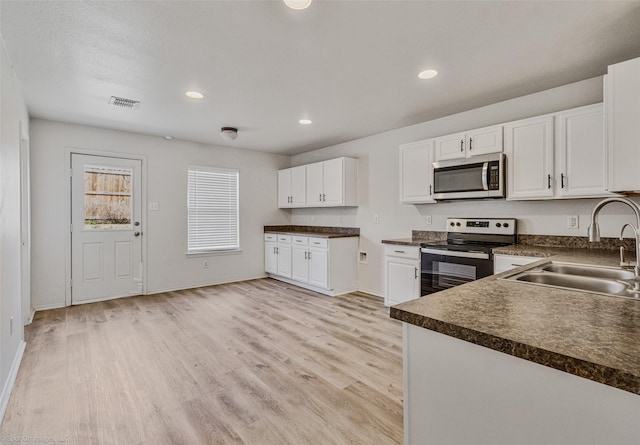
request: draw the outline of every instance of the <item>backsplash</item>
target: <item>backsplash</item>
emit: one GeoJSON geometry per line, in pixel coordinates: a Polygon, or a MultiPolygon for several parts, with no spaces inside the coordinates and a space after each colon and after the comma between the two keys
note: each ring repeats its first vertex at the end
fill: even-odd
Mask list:
{"type": "Polygon", "coordinates": [[[566,236],[540,235],[518,234],[518,244],[536,246],[568,248],[597,249],[617,249],[622,246],[629,251],[635,251],[635,240],[630,238],[626,238],[622,241],[617,238],[601,238],[601,241],[592,243],[588,241],[588,238],[584,236],[566,236]]]}

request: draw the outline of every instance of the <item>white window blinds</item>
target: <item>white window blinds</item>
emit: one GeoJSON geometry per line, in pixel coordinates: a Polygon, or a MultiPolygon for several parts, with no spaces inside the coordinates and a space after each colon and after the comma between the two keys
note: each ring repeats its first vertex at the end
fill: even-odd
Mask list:
{"type": "Polygon", "coordinates": [[[239,186],[239,174],[237,170],[195,166],[189,166],[188,171],[188,251],[192,252],[216,250],[226,250],[239,249],[239,212],[238,208],[239,186]]]}

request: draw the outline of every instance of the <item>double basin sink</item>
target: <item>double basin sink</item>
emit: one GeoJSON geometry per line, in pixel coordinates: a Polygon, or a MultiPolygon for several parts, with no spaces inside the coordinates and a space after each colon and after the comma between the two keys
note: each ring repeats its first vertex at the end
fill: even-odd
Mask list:
{"type": "Polygon", "coordinates": [[[502,277],[501,279],[518,282],[572,290],[630,298],[640,298],[640,287],[634,278],[634,271],[615,268],[550,261],[540,265],[502,277]]]}

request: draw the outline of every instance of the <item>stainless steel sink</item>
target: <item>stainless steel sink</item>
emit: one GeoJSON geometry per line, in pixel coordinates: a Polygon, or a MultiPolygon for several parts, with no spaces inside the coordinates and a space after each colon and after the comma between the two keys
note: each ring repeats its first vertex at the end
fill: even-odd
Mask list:
{"type": "Polygon", "coordinates": [[[634,277],[634,272],[630,270],[592,266],[564,263],[552,263],[542,268],[545,271],[568,275],[575,275],[587,277],[620,280],[632,280],[634,277]]]}
{"type": "Polygon", "coordinates": [[[633,271],[616,268],[556,262],[548,262],[541,265],[534,266],[522,271],[516,272],[501,278],[510,281],[578,291],[631,298],[640,298],[640,293],[637,289],[633,271]]]}

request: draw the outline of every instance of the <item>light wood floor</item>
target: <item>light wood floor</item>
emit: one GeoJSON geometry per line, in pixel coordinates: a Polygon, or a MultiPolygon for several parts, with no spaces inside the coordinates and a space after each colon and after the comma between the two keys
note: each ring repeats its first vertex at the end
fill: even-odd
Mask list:
{"type": "Polygon", "coordinates": [[[390,319],[381,299],[358,293],[331,298],[273,280],[263,279],[184,291],[121,299],[37,313],[33,324],[26,329],[27,347],[0,433],[0,440],[10,437],[50,438],[72,444],[342,444],[384,445],[402,442],[402,360],[401,323],[390,319]]]}

